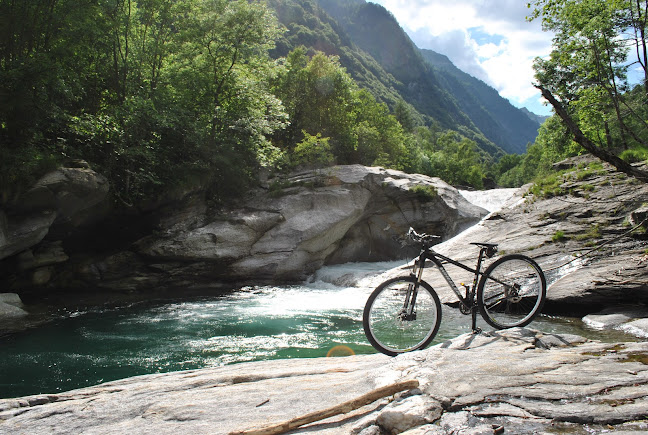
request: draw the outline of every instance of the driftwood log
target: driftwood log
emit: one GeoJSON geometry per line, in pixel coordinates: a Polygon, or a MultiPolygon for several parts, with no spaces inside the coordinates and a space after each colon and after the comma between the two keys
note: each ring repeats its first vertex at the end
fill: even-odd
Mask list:
{"type": "Polygon", "coordinates": [[[379,399],[393,395],[399,392],[417,388],[420,383],[416,380],[409,380],[378,388],[356,398],[335,406],[294,418],[288,421],[273,425],[259,428],[252,428],[247,430],[241,431],[230,432],[229,435],[272,435],[281,434],[307,424],[322,420],[340,414],[344,414],[374,402],[379,399]]]}

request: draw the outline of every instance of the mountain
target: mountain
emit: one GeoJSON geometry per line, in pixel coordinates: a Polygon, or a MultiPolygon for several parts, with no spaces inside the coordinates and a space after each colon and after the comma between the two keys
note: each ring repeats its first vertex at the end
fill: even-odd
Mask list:
{"type": "Polygon", "coordinates": [[[528,142],[533,142],[537,134],[539,123],[501,97],[495,89],[456,68],[447,57],[429,50],[421,50],[414,44],[391,13],[381,6],[361,0],[268,0],[268,4],[275,10],[280,23],[286,27],[286,32],[279,40],[273,54],[277,57],[283,56],[299,45],[340,57],[340,62],[361,87],[368,89],[377,99],[386,103],[393,110],[398,101],[405,101],[418,115],[419,121],[427,125],[436,124],[442,128],[455,130],[475,141],[483,151],[493,156],[499,156],[505,153],[525,153],[528,142]]]}
{"type": "Polygon", "coordinates": [[[525,113],[528,117],[537,122],[541,125],[542,124],[550,117],[536,114],[523,107],[520,110],[525,113]]]}
{"type": "Polygon", "coordinates": [[[496,90],[482,81],[458,69],[446,56],[430,50],[421,49],[424,60],[431,65],[441,81],[443,86],[457,101],[459,106],[486,136],[510,152],[525,153],[527,143],[534,141],[541,123],[539,119],[530,117],[531,112],[516,108],[506,99],[500,96],[496,90]]]}

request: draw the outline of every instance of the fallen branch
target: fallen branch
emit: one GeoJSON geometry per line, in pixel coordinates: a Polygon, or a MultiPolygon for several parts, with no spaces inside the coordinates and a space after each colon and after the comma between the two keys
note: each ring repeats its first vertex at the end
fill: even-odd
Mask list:
{"type": "Polygon", "coordinates": [[[281,434],[307,424],[322,420],[340,414],[344,414],[369,404],[379,399],[393,395],[399,392],[416,388],[420,385],[416,379],[400,382],[376,389],[359,397],[335,406],[294,418],[288,421],[278,424],[261,428],[256,428],[240,431],[230,432],[229,435],[272,435],[281,434]]]}

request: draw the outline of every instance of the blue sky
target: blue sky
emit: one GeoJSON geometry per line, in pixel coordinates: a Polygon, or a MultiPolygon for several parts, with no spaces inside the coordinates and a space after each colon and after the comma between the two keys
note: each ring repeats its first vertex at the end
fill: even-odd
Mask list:
{"type": "Polygon", "coordinates": [[[526,17],[531,12],[527,7],[527,1],[519,0],[369,0],[383,6],[391,12],[418,47],[430,49],[445,55],[460,69],[490,85],[517,107],[525,107],[535,113],[542,115],[552,114],[550,108],[543,104],[539,92],[531,85],[534,79],[532,66],[534,58],[548,56],[551,50],[552,35],[542,31],[539,21],[527,22],[526,17]]]}

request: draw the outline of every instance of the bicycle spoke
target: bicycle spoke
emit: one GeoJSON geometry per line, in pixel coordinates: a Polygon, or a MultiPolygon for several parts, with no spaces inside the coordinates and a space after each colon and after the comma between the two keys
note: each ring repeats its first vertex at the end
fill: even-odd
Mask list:
{"type": "Polygon", "coordinates": [[[380,351],[391,355],[422,348],[431,342],[438,329],[441,313],[440,302],[432,290],[420,285],[414,304],[413,311],[411,306],[404,307],[404,303],[409,297],[408,287],[414,283],[408,278],[389,281],[378,288],[370,298],[365,309],[363,321],[367,336],[374,347],[380,351]]]}
{"type": "Polygon", "coordinates": [[[524,326],[532,321],[539,312],[544,302],[546,291],[546,284],[541,269],[530,259],[520,255],[511,255],[502,258],[491,265],[486,271],[478,289],[478,303],[480,311],[486,322],[497,328],[507,328],[517,326],[524,326]]]}

